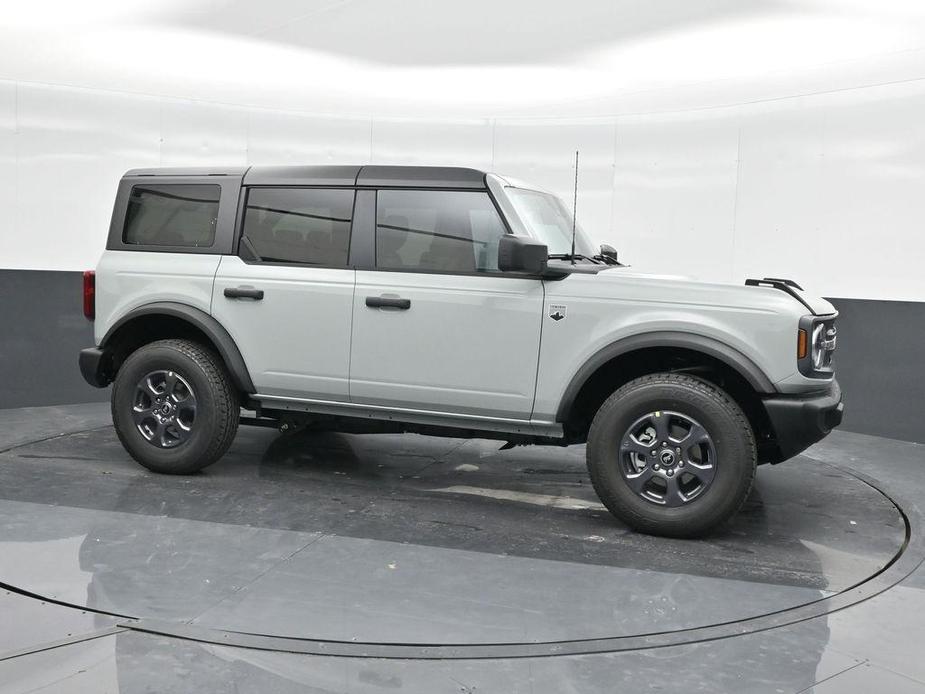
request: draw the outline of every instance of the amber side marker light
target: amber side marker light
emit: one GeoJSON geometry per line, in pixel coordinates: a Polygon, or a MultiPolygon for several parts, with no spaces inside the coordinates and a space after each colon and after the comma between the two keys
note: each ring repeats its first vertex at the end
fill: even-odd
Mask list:
{"type": "Polygon", "coordinates": [[[807,332],[803,329],[798,329],[798,358],[802,359],[806,357],[808,352],[807,332]]]}

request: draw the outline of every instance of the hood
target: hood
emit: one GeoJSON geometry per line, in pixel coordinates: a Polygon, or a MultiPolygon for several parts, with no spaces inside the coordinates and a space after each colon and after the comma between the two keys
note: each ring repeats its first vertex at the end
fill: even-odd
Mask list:
{"type": "Polygon", "coordinates": [[[597,279],[613,279],[619,283],[620,278],[637,280],[651,288],[657,287],[680,298],[691,299],[696,297],[702,301],[759,307],[765,305],[789,306],[791,310],[805,314],[826,315],[837,313],[835,307],[828,301],[805,291],[796,281],[774,278],[750,279],[743,284],[699,280],[693,277],[673,274],[642,272],[626,266],[611,269],[598,273],[597,279]]]}

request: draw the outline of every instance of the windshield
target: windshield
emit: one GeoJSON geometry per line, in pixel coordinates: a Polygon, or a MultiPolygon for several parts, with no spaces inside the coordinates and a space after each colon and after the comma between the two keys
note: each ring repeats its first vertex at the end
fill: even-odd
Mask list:
{"type": "MultiPolygon", "coordinates": [[[[572,215],[559,198],[549,194],[521,188],[507,187],[506,192],[517,213],[527,230],[538,240],[546,244],[550,255],[570,254],[572,246],[572,215]]],[[[576,231],[575,254],[591,257],[598,253],[585,235],[579,225],[576,231]]]]}

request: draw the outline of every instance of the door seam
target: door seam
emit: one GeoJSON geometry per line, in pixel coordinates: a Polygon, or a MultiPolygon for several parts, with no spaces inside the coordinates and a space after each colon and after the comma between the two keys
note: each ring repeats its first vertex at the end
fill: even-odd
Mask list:
{"type": "Polygon", "coordinates": [[[538,389],[541,352],[542,345],[546,311],[545,305],[546,287],[546,282],[541,279],[540,283],[542,290],[541,304],[539,313],[540,327],[537,348],[535,377],[534,382],[534,393],[529,415],[529,419],[532,420],[535,414],[535,408],[538,389]]]}
{"type": "Polygon", "coordinates": [[[350,331],[348,341],[348,362],[347,385],[347,401],[352,403],[352,366],[353,340],[355,321],[357,290],[357,269],[354,270],[353,294],[351,304],[350,331]]]}

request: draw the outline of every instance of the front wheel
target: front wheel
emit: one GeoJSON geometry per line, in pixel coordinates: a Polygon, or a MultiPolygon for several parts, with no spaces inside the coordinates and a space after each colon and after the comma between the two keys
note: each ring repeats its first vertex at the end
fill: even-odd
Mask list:
{"type": "Polygon", "coordinates": [[[756,468],[756,444],[750,424],[739,406],[725,393],[709,382],[684,374],[664,374],[647,375],[627,383],[606,400],[595,416],[588,436],[587,461],[593,486],[604,504],[615,516],[637,530],[648,534],[678,537],[691,537],[705,534],[735,514],[742,506],[752,487],[756,468]]]}
{"type": "Polygon", "coordinates": [[[135,460],[154,472],[170,474],[188,474],[198,471],[214,462],[226,452],[236,434],[240,412],[237,394],[231,386],[225,367],[217,355],[195,342],[178,339],[156,341],[142,347],[130,355],[118,371],[111,395],[112,416],[116,431],[124,447],[135,460]]]}

